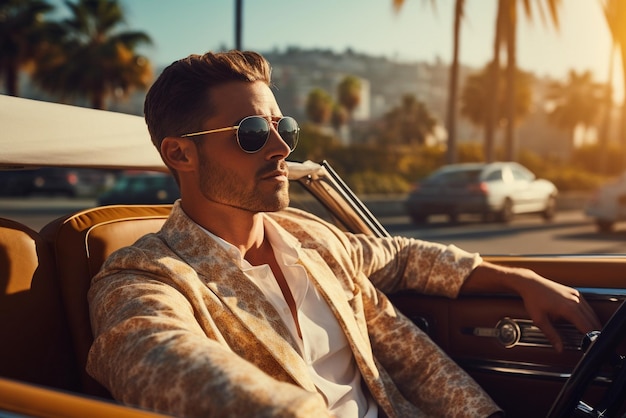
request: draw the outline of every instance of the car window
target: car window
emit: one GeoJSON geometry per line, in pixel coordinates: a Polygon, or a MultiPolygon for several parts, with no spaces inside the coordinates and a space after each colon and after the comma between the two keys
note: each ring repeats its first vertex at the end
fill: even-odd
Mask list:
{"type": "Polygon", "coordinates": [[[487,181],[496,181],[504,179],[503,178],[502,171],[501,169],[497,169],[492,171],[485,177],[486,182],[487,181]]]}
{"type": "Polygon", "coordinates": [[[514,179],[517,180],[532,181],[533,177],[532,173],[522,169],[521,167],[513,166],[511,169],[513,176],[514,179]]]}
{"type": "Polygon", "coordinates": [[[479,178],[481,171],[480,169],[469,169],[465,170],[458,170],[452,171],[442,172],[438,174],[431,179],[431,182],[444,185],[447,184],[461,184],[477,182],[479,178]]]}

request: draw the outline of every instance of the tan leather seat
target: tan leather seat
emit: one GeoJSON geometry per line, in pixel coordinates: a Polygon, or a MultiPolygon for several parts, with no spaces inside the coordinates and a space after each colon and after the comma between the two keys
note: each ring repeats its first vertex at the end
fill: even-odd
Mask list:
{"type": "Polygon", "coordinates": [[[150,232],[156,232],[161,228],[171,209],[171,205],[116,205],[92,208],[54,221],[45,226],[40,233],[53,249],[66,313],[72,336],[72,340],[79,368],[82,391],[89,394],[101,396],[111,396],[108,392],[85,372],[85,368],[88,352],[93,340],[90,322],[87,295],[91,279],[99,270],[105,259],[115,250],[133,243],[142,236],[150,232]]]}
{"type": "Polygon", "coordinates": [[[11,220],[0,218],[0,376],[27,382],[69,390],[76,390],[78,381],[77,367],[75,362],[67,324],[61,301],[60,291],[52,255],[39,234],[26,226],[11,220]]]}

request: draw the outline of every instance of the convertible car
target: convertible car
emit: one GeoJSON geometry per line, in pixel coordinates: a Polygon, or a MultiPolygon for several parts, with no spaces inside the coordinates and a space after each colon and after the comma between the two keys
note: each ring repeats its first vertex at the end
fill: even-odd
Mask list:
{"type": "MultiPolygon", "coordinates": [[[[108,392],[85,373],[84,366],[92,339],[86,295],[90,280],[109,253],[136,240],[140,235],[160,229],[172,206],[168,205],[96,205],[62,214],[36,228],[0,213],[0,416],[69,417],[151,417],[160,415],[114,402],[108,392]]],[[[545,276],[580,289],[604,323],[603,329],[585,336],[566,323],[558,324],[567,348],[559,355],[528,317],[521,300],[510,294],[482,294],[450,299],[422,296],[409,291],[390,295],[397,308],[423,329],[496,400],[509,417],[611,417],[624,415],[626,372],[624,362],[626,327],[626,277],[626,256],[484,256],[487,260],[504,265],[528,267],[545,276]]],[[[140,117],[22,99],[0,96],[0,170],[17,170],[34,167],[72,167],[166,171],[140,117]]],[[[293,205],[315,212],[347,231],[378,236],[389,233],[327,163],[323,162],[290,162],[293,205]]]]}

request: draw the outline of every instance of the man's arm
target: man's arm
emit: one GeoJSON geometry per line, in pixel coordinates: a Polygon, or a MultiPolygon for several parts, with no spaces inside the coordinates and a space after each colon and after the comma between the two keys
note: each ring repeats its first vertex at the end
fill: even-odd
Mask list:
{"type": "Polygon", "coordinates": [[[531,319],[542,331],[557,351],[561,352],[563,348],[563,343],[559,334],[553,326],[552,321],[562,319],[570,322],[580,331],[585,333],[594,330],[599,330],[602,326],[594,311],[576,289],[549,280],[528,269],[505,267],[484,261],[472,271],[461,288],[461,293],[502,292],[518,294],[523,300],[526,309],[531,319]]]}
{"type": "MultiPolygon", "coordinates": [[[[109,269],[95,277],[89,292],[91,319],[95,339],[89,354],[87,371],[110,391],[118,401],[174,415],[190,417],[213,416],[323,417],[330,415],[322,396],[287,381],[279,380],[238,354],[225,342],[221,327],[215,323],[216,316],[223,325],[231,319],[227,309],[220,309],[220,301],[209,292],[203,293],[205,283],[191,280],[181,269],[182,264],[169,260],[171,266],[175,265],[181,277],[159,276],[160,271],[138,251],[128,247],[108,262],[109,269]],[[141,271],[123,269],[130,261],[147,268],[141,271]]],[[[233,319],[233,328],[225,327],[235,339],[244,329],[233,319]]]]}

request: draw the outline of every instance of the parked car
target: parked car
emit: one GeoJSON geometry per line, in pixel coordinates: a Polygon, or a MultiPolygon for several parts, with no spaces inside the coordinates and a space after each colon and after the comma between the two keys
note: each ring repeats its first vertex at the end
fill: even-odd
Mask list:
{"type": "Polygon", "coordinates": [[[626,172],[618,178],[604,185],[596,190],[585,206],[585,213],[588,217],[593,218],[599,232],[613,232],[616,223],[626,220],[626,172]]]}
{"type": "Polygon", "coordinates": [[[77,194],[77,188],[79,180],[78,175],[75,170],[65,168],[53,167],[43,167],[45,168],[14,170],[16,171],[0,171],[0,195],[5,196],[58,195],[69,197],[75,197],[77,194]]]}
{"type": "Polygon", "coordinates": [[[476,214],[487,220],[493,217],[502,222],[509,222],[516,214],[537,213],[549,221],[555,217],[557,189],[553,183],[544,179],[539,179],[529,170],[516,162],[495,162],[493,163],[466,163],[446,165],[437,170],[422,181],[416,184],[406,200],[406,210],[415,223],[424,223],[430,215],[446,214],[451,222],[456,222],[461,214],[476,214]]]}
{"type": "Polygon", "coordinates": [[[99,196],[97,202],[98,205],[126,204],[162,204],[173,203],[180,195],[179,189],[173,176],[168,173],[142,172],[126,171],[119,175],[112,188],[106,191],[99,196]]]}
{"type": "MultiPolygon", "coordinates": [[[[71,417],[105,416],[126,417],[156,417],[161,415],[115,402],[107,391],[85,373],[86,356],[92,340],[86,294],[91,279],[110,252],[160,228],[171,210],[170,204],[97,206],[67,213],[36,231],[12,219],[0,218],[0,389],[0,416],[71,417]]],[[[622,416],[624,410],[623,384],[626,372],[623,363],[626,328],[626,281],[624,274],[626,257],[585,255],[533,256],[516,255],[492,256],[485,254],[483,259],[497,264],[528,268],[581,291],[605,326],[585,354],[581,346],[582,336],[569,324],[555,323],[565,342],[564,353],[557,353],[537,326],[528,319],[522,300],[509,294],[474,294],[452,299],[419,295],[409,291],[389,295],[397,309],[425,330],[441,348],[479,383],[511,417],[572,417],[574,409],[614,407],[617,412],[607,416],[622,416]]],[[[144,121],[139,117],[0,96],[0,166],[4,168],[39,165],[62,167],[88,166],[92,168],[166,171],[147,134],[144,121]]],[[[314,202],[341,230],[373,236],[389,236],[385,229],[328,164],[288,162],[294,205],[310,208],[314,202]]],[[[600,416],[594,411],[582,416],[600,416]]]]}

